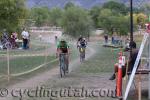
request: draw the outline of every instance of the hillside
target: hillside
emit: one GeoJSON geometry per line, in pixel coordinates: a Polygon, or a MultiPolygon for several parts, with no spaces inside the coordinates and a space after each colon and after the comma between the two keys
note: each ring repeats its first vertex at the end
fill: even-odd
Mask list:
{"type": "MultiPolygon", "coordinates": [[[[74,4],[84,8],[88,8],[87,9],[92,7],[96,5],[101,5],[106,2],[111,1],[109,0],[25,0],[27,1],[26,5],[27,3],[27,7],[31,8],[33,7],[46,6],[50,8],[56,7],[63,8],[67,2],[73,2],[74,4]]],[[[143,4],[150,3],[150,0],[133,0],[134,4],[134,6],[139,6],[139,3],[141,6],[141,2],[143,4]]],[[[129,4],[129,0],[115,0],[113,1],[118,1],[126,4],[127,5],[129,4]]]]}

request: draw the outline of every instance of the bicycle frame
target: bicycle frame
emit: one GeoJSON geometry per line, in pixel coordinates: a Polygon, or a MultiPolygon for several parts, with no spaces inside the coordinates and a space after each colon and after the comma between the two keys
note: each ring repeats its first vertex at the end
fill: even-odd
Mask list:
{"type": "Polygon", "coordinates": [[[60,69],[60,73],[61,77],[66,75],[67,62],[66,59],[67,61],[66,55],[69,55],[66,53],[60,53],[59,55],[60,69]]]}
{"type": "Polygon", "coordinates": [[[80,56],[80,60],[81,62],[85,60],[85,47],[79,47],[80,56]]]}

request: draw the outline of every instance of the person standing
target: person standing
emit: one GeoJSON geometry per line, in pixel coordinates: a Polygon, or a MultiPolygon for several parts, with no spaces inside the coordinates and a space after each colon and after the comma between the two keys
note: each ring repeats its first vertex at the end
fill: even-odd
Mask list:
{"type": "Polygon", "coordinates": [[[39,40],[42,41],[42,34],[40,32],[39,36],[39,40]]]}
{"type": "Polygon", "coordinates": [[[107,45],[108,41],[108,35],[106,34],[104,36],[105,42],[107,45]]]}
{"type": "Polygon", "coordinates": [[[26,30],[25,28],[22,33],[21,33],[23,41],[23,49],[27,49],[28,48],[28,44],[29,40],[28,42],[29,38],[29,34],[26,30]]]}
{"type": "MultiPolygon", "coordinates": [[[[132,47],[132,52],[130,58],[129,56],[129,60],[126,62],[125,66],[122,66],[122,74],[123,72],[122,76],[123,78],[126,74],[126,70],[128,72],[132,72],[132,71],[134,67],[134,63],[135,65],[136,60],[139,50],[140,49],[136,48],[136,43],[133,41],[129,43],[129,47],[130,47],[128,51],[130,51],[132,47]]],[[[118,74],[118,64],[117,62],[114,66],[114,70],[112,76],[108,79],[110,80],[114,80],[116,77],[117,72],[118,74]]],[[[141,60],[140,61],[138,64],[138,68],[139,67],[141,60]]]]}

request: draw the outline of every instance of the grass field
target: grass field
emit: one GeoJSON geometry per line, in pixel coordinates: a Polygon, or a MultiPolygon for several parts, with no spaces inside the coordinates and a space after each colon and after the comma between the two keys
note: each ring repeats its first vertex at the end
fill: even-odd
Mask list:
{"type": "MultiPolygon", "coordinates": [[[[45,59],[45,56],[37,56],[33,57],[20,57],[14,58],[10,60],[10,73],[14,74],[15,73],[19,73],[30,70],[44,63],[45,59]]],[[[1,64],[0,68],[0,70],[1,68],[0,73],[5,75],[7,72],[7,61],[2,61],[4,62],[0,61],[0,66],[1,64]]],[[[56,59],[52,56],[48,56],[47,59],[49,61],[54,60],[52,59],[56,59]]]]}
{"type": "MultiPolygon", "coordinates": [[[[91,58],[82,63],[76,64],[73,66],[78,66],[77,68],[70,73],[64,78],[60,78],[59,73],[56,74],[58,75],[53,76],[53,78],[48,80],[44,83],[43,84],[44,87],[49,88],[54,90],[61,89],[69,87],[77,88],[78,87],[85,87],[89,89],[98,88],[111,89],[115,89],[115,81],[110,81],[109,78],[111,75],[114,69],[114,65],[117,61],[118,60],[118,56],[119,50],[113,50],[112,48],[108,48],[102,47],[102,42],[98,41],[100,42],[94,42],[89,44],[96,52],[91,58]]],[[[20,58],[22,59],[17,58],[17,65],[13,60],[9,63],[14,66],[18,65],[19,66],[13,68],[15,68],[15,72],[14,69],[10,69],[15,73],[16,73],[16,71],[22,70],[24,71],[32,69],[35,66],[42,64],[44,61],[45,56],[40,56],[38,57],[26,57],[20,58]],[[21,66],[24,65],[24,67],[23,68],[19,67],[21,66]],[[27,65],[33,65],[31,66],[25,66],[27,65]],[[23,63],[27,62],[26,63],[26,64],[23,63]],[[33,60],[32,62],[30,61],[33,60]]],[[[42,73],[46,71],[51,70],[51,68],[58,67],[58,63],[57,61],[46,65],[42,68],[26,75],[21,76],[13,78],[12,84],[20,82],[21,79],[27,79],[36,75],[42,73]]],[[[79,97],[72,97],[66,98],[68,97],[64,98],[54,98],[54,100],[116,100],[115,98],[107,97],[88,97],[90,98],[83,97],[85,98],[79,97]]],[[[73,46],[71,46],[71,59],[73,60],[79,57],[76,48],[73,46]]],[[[40,99],[46,100],[50,100],[50,98],[48,97],[42,97],[44,98],[38,97],[33,98],[27,97],[26,97],[22,99],[25,100],[42,100],[40,99]]],[[[56,58],[53,57],[55,56],[49,56],[48,59],[48,61],[56,58]]],[[[135,99],[134,95],[127,100],[135,100],[135,99]]],[[[147,95],[145,96],[145,94],[142,98],[142,100],[147,100],[145,97],[147,97],[147,95]]],[[[85,54],[88,55],[89,51],[85,54]]],[[[16,98],[12,99],[15,100],[16,100],[16,98]]]]}
{"type": "MultiPolygon", "coordinates": [[[[115,89],[115,81],[110,81],[109,79],[112,74],[115,62],[117,62],[118,50],[113,51],[112,48],[108,48],[102,47],[101,43],[99,42],[94,45],[93,43],[92,45],[93,49],[94,49],[97,51],[95,55],[94,53],[94,56],[82,63],[80,65],[77,69],[71,72],[67,77],[62,79],[57,76],[55,76],[55,77],[44,84],[45,87],[56,90],[59,89],[68,87],[72,87],[74,88],[79,87],[77,88],[85,87],[89,89],[98,88],[111,89],[115,89]]],[[[109,97],[90,97],[86,98],[78,97],[73,97],[69,98],[69,97],[67,98],[55,98],[58,100],[117,100],[117,99],[109,97]]],[[[129,97],[128,100],[136,100],[135,97],[135,95],[133,95],[129,97]]],[[[147,96],[145,95],[143,95],[142,100],[146,100],[147,96]]],[[[45,100],[49,100],[49,98],[42,98],[45,100]]],[[[136,91],[134,90],[132,90],[130,94],[136,91]]],[[[39,98],[35,98],[33,99],[39,100],[41,99],[39,98]]],[[[31,100],[33,100],[32,99],[28,99],[31,100]]],[[[88,56],[88,53],[87,54],[88,56]]]]}
{"type": "MultiPolygon", "coordinates": [[[[19,82],[22,81],[23,78],[25,80],[31,77],[37,76],[36,75],[44,72],[50,70],[55,67],[58,67],[59,62],[57,61],[59,60],[57,60],[53,62],[50,62],[56,59],[55,54],[56,50],[55,52],[54,50],[52,54],[49,54],[50,51],[49,50],[47,54],[47,58],[45,56],[45,54],[42,56],[30,56],[30,54],[34,54],[32,53],[39,54],[37,53],[41,51],[34,52],[34,50],[20,50],[17,52],[18,51],[14,51],[15,56],[16,55],[19,55],[23,53],[24,55],[28,55],[29,56],[24,56],[20,57],[22,56],[17,57],[13,56],[13,53],[12,53],[9,55],[13,57],[10,58],[10,74],[15,74],[27,72],[35,68],[35,69],[42,64],[46,63],[48,64],[44,65],[40,68],[36,70],[26,74],[19,76],[15,77],[11,77],[11,81],[9,84],[7,81],[7,77],[1,77],[0,83],[2,87],[8,87],[6,86],[11,85],[19,82]],[[45,57],[47,59],[45,61],[45,57]]],[[[0,76],[4,76],[7,75],[7,63],[6,59],[7,60],[6,56],[1,56],[0,59],[3,59],[1,60],[0,61],[0,76]]],[[[71,59],[76,59],[78,55],[77,54],[77,50],[75,46],[71,45],[70,44],[71,52],[71,59]]],[[[36,47],[42,47],[38,45],[37,45],[36,47]]],[[[43,51],[44,50],[45,52],[45,49],[41,50],[43,51]]],[[[7,52],[5,51],[0,51],[3,52],[7,52]]]]}
{"type": "MultiPolygon", "coordinates": [[[[80,68],[76,71],[79,73],[91,74],[90,73],[96,74],[100,74],[108,72],[112,72],[114,67],[113,67],[115,63],[116,61],[117,63],[117,56],[118,58],[117,52],[118,54],[119,50],[114,50],[111,48],[102,47],[102,46],[100,43],[96,45],[95,48],[97,48],[96,51],[97,52],[96,55],[95,55],[89,60],[84,62],[81,67],[78,67],[80,68]]],[[[87,53],[88,55],[88,52],[87,53]]]]}
{"type": "MultiPolygon", "coordinates": [[[[75,87],[73,88],[79,87],[79,88],[83,86],[89,89],[96,88],[100,87],[98,88],[105,88],[107,84],[105,82],[105,86],[103,82],[100,82],[100,80],[106,80],[104,81],[108,80],[108,81],[108,83],[112,81],[109,81],[107,76],[107,78],[102,76],[105,74],[108,76],[107,72],[108,73],[112,72],[113,68],[113,64],[114,64],[113,60],[116,61],[115,57],[118,51],[116,51],[112,52],[111,48],[106,48],[102,47],[101,43],[97,42],[99,43],[95,45],[94,44],[90,44],[93,48],[94,49],[100,52],[96,52],[93,57],[89,59],[82,63],[81,64],[76,70],[74,70],[68,75],[64,78],[60,78],[59,76],[53,76],[55,77],[49,80],[45,83],[43,84],[44,86],[53,90],[62,89],[66,87],[66,88],[70,86],[71,87],[75,87]],[[104,56],[106,55],[109,55],[109,57],[104,56]],[[103,87],[102,85],[103,83],[103,87]],[[101,60],[102,59],[104,60],[101,60]]],[[[56,99],[57,100],[113,100],[115,99],[108,97],[109,98],[104,98],[98,97],[100,98],[92,97],[87,98],[77,97],[67,97],[65,98],[54,98],[54,100],[56,99]]],[[[49,100],[49,98],[48,97],[40,98],[28,98],[28,97],[24,99],[32,100],[34,99],[39,100],[43,99],[44,100],[49,100]]],[[[78,66],[78,64],[74,65],[77,66],[78,66]]],[[[88,51],[87,54],[88,56],[88,51]]]]}

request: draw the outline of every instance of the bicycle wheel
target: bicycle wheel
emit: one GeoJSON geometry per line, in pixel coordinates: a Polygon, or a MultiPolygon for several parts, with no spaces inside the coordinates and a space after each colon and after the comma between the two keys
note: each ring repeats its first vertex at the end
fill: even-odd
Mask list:
{"type": "Polygon", "coordinates": [[[59,56],[59,61],[60,71],[60,75],[62,79],[62,59],[60,54],[59,56]]]}
{"type": "Polygon", "coordinates": [[[80,62],[83,62],[85,58],[85,49],[84,48],[80,48],[80,62]]]}
{"type": "Polygon", "coordinates": [[[83,50],[83,60],[85,60],[85,47],[83,50]]]}
{"type": "Polygon", "coordinates": [[[66,73],[64,72],[66,72],[65,69],[65,59],[64,55],[61,54],[60,57],[60,75],[62,79],[63,75],[64,77],[66,73]]]}
{"type": "Polygon", "coordinates": [[[63,73],[65,77],[66,74],[66,66],[64,62],[63,73]]]}
{"type": "Polygon", "coordinates": [[[6,42],[5,45],[6,49],[12,49],[12,44],[10,42],[6,42]]]}
{"type": "Polygon", "coordinates": [[[63,54],[63,68],[62,66],[63,70],[63,74],[65,77],[66,73],[66,66],[67,68],[66,61],[66,56],[67,55],[63,54]]]}
{"type": "Polygon", "coordinates": [[[61,64],[60,62],[60,73],[61,79],[63,75],[62,76],[62,72],[63,74],[61,64]]]}

